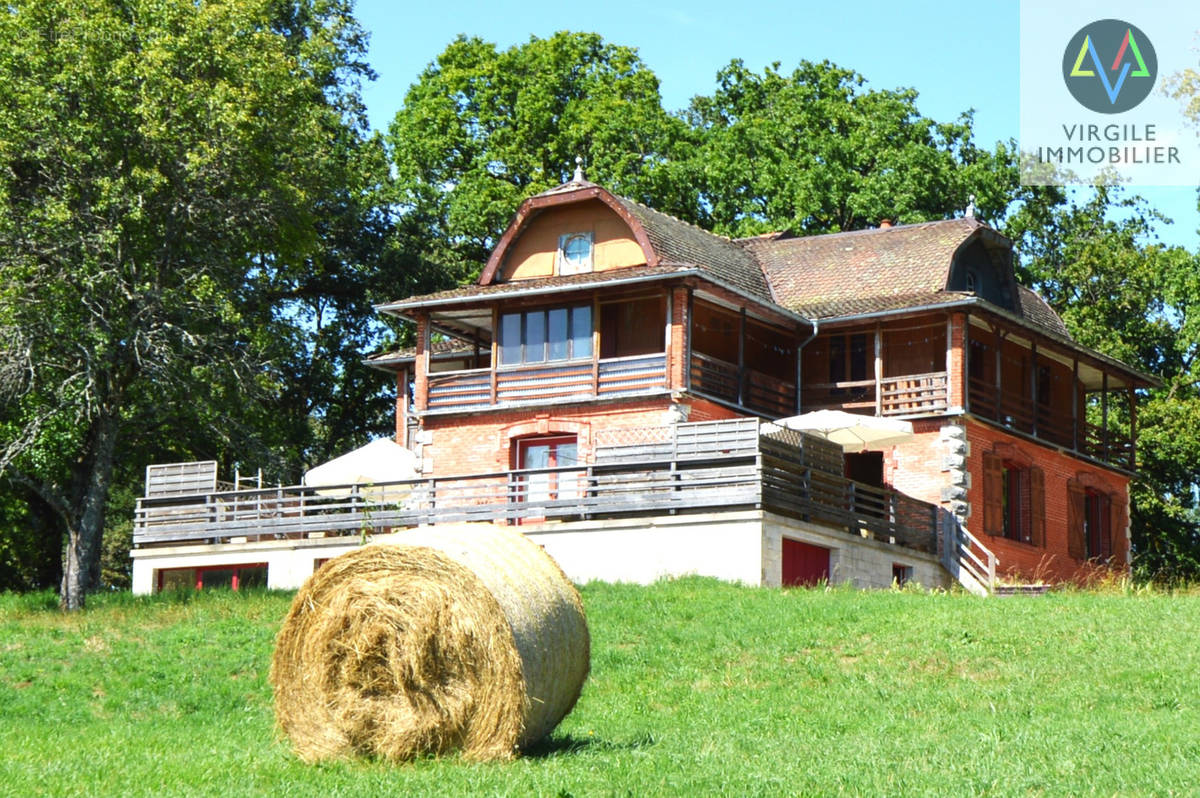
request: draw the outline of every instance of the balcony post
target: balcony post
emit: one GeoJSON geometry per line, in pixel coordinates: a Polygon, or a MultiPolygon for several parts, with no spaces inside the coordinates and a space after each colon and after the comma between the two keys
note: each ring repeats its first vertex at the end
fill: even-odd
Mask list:
{"type": "Polygon", "coordinates": [[[874,335],[874,354],[875,408],[875,417],[883,417],[882,376],[883,364],[881,323],[877,321],[875,326],[874,335]]]}
{"type": "Polygon", "coordinates": [[[994,405],[995,413],[994,417],[996,421],[1002,424],[1004,423],[1002,412],[1001,399],[1003,387],[1002,372],[1002,358],[1003,336],[999,327],[994,327],[996,340],[996,344],[994,361],[995,371],[995,400],[994,405]]]}
{"type": "Polygon", "coordinates": [[[1072,421],[1072,449],[1077,452],[1080,450],[1079,439],[1078,432],[1079,434],[1079,365],[1078,356],[1073,356],[1071,409],[1072,421]]]}
{"type": "Polygon", "coordinates": [[[1128,468],[1132,471],[1136,469],[1136,463],[1137,413],[1137,400],[1135,391],[1131,383],[1127,390],[1129,409],[1130,422],[1128,468]]]}
{"type": "MultiPolygon", "coordinates": [[[[970,413],[971,405],[970,399],[971,391],[970,381],[971,367],[970,336],[969,337],[970,323],[969,314],[964,314],[962,318],[963,327],[962,344],[962,358],[963,367],[960,381],[964,410],[970,413]]],[[[947,372],[947,393],[951,390],[953,375],[947,372]]],[[[949,407],[949,395],[947,403],[949,407]]]]}
{"type": "Polygon", "coordinates": [[[1037,349],[1036,340],[1031,340],[1031,381],[1030,385],[1031,405],[1031,413],[1032,433],[1034,437],[1038,437],[1038,426],[1039,404],[1040,398],[1038,390],[1037,349]]]}
{"type": "Polygon", "coordinates": [[[500,363],[501,354],[499,341],[500,321],[499,306],[494,306],[492,312],[492,328],[494,332],[492,338],[492,348],[491,369],[489,377],[490,404],[494,406],[498,400],[498,367],[500,363]]]}
{"type": "Polygon", "coordinates": [[[740,308],[739,321],[738,353],[737,374],[737,405],[745,407],[745,386],[746,378],[745,355],[746,317],[746,310],[744,306],[740,308]]]}
{"type": "Polygon", "coordinates": [[[1107,371],[1102,371],[1102,393],[1101,397],[1102,411],[1102,449],[1103,455],[1102,459],[1106,462],[1110,462],[1108,419],[1108,376],[1107,371]]]}
{"type": "Polygon", "coordinates": [[[693,323],[694,317],[694,290],[689,286],[686,290],[686,317],[683,322],[684,346],[683,382],[682,386],[685,391],[691,389],[693,323]]]}

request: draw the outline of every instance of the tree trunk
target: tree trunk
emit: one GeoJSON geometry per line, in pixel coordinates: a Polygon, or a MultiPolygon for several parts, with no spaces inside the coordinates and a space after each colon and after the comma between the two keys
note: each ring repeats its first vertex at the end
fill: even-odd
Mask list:
{"type": "Polygon", "coordinates": [[[96,589],[106,504],[113,468],[117,431],[116,416],[104,416],[97,420],[93,431],[82,483],[82,491],[75,496],[75,506],[71,508],[71,522],[68,526],[68,538],[64,561],[60,603],[63,610],[70,611],[82,609],[85,603],[86,594],[96,589]]]}

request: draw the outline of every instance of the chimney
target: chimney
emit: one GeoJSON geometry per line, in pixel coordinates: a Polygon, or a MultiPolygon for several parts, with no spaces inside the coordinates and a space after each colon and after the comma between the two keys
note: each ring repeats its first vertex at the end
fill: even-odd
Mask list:
{"type": "Polygon", "coordinates": [[[890,219],[881,219],[879,223],[879,229],[887,229],[893,227],[893,221],[890,219]]]}

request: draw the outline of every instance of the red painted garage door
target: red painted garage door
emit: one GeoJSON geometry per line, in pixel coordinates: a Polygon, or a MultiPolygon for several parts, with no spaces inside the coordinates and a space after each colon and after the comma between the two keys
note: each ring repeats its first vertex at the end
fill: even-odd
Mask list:
{"type": "Polygon", "coordinates": [[[786,586],[793,585],[814,585],[823,580],[828,581],[830,562],[830,549],[802,542],[783,538],[782,543],[782,584],[786,586]]]}

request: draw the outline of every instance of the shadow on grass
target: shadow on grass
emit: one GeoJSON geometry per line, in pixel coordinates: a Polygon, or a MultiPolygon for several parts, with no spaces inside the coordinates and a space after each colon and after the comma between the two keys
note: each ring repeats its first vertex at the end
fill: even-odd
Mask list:
{"type": "Polygon", "coordinates": [[[554,735],[539,742],[523,753],[525,757],[535,759],[543,759],[586,752],[600,752],[633,751],[651,747],[657,743],[653,735],[646,733],[627,741],[608,740],[594,736],[554,735]]]}

